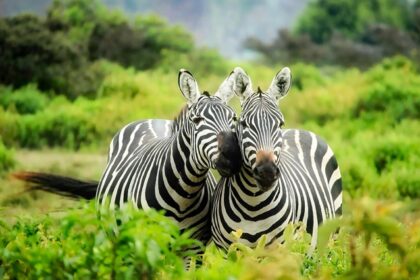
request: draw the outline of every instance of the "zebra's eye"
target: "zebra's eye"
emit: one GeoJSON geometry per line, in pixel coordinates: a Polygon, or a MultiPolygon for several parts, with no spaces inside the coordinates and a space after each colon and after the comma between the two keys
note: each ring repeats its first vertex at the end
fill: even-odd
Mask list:
{"type": "Polygon", "coordinates": [[[237,117],[235,115],[232,119],[233,122],[236,123],[237,123],[237,117]]]}
{"type": "Polygon", "coordinates": [[[192,122],[197,125],[203,121],[204,119],[205,118],[198,116],[196,116],[192,118],[192,122]]]}

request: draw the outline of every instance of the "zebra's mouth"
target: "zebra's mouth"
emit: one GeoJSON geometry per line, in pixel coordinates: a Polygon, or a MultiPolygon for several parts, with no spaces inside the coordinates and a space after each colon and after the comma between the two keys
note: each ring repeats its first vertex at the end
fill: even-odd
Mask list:
{"type": "Polygon", "coordinates": [[[257,178],[253,177],[256,179],[257,185],[261,190],[262,191],[267,191],[274,187],[278,179],[278,177],[274,178],[275,179],[261,178],[257,178]]]}
{"type": "Polygon", "coordinates": [[[266,162],[262,164],[260,164],[253,169],[253,176],[257,183],[257,185],[262,191],[266,191],[272,188],[276,183],[280,176],[280,170],[274,163],[270,162],[266,162]]]}

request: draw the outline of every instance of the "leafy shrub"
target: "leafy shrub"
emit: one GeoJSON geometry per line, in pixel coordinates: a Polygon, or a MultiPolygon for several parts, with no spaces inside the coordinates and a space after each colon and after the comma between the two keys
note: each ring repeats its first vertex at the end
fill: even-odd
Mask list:
{"type": "Polygon", "coordinates": [[[297,76],[298,86],[303,88],[297,92],[292,83],[292,92],[284,100],[280,101],[280,106],[286,118],[286,122],[290,122],[294,125],[301,125],[307,122],[315,122],[321,124],[331,121],[337,120],[346,121],[355,102],[359,99],[360,91],[365,88],[365,82],[361,73],[357,70],[349,70],[344,72],[338,72],[334,69],[325,69],[322,71],[317,71],[312,67],[301,64],[297,64],[296,71],[296,75],[294,70],[296,66],[292,65],[291,68],[293,77],[297,76]],[[335,74],[329,74],[331,70],[335,74]]]}
{"type": "Polygon", "coordinates": [[[314,42],[321,43],[327,41],[332,35],[335,30],[354,38],[361,34],[366,26],[371,22],[379,22],[389,24],[396,27],[405,28],[408,24],[409,1],[398,1],[398,2],[386,0],[356,1],[345,0],[338,2],[331,0],[318,0],[310,3],[302,15],[297,26],[297,32],[302,33],[309,34],[314,42]]]}
{"type": "MultiPolygon", "coordinates": [[[[146,16],[138,17],[134,20],[130,20],[122,14],[108,9],[101,1],[71,0],[55,0],[49,8],[45,19],[34,15],[22,15],[0,19],[0,59],[1,63],[0,70],[3,74],[0,78],[0,83],[16,87],[20,87],[30,83],[35,83],[43,91],[50,91],[57,94],[63,94],[73,100],[80,96],[95,97],[104,75],[99,64],[94,64],[96,60],[107,59],[127,67],[133,67],[141,70],[146,69],[159,68],[160,63],[165,59],[164,55],[166,51],[185,56],[192,60],[187,54],[193,51],[195,47],[192,35],[179,26],[172,26],[158,16],[146,16]]],[[[208,58],[205,63],[212,64],[212,59],[208,58]]],[[[214,58],[218,54],[209,54],[214,58]]]]}
{"type": "Polygon", "coordinates": [[[377,141],[380,143],[376,143],[373,153],[373,162],[377,172],[381,173],[390,168],[393,163],[400,161],[404,161],[408,160],[409,155],[413,147],[408,146],[401,142],[392,142],[388,140],[387,142],[377,141]]]}
{"type": "Polygon", "coordinates": [[[162,53],[162,60],[160,65],[158,69],[168,73],[174,72],[174,69],[188,68],[195,76],[201,77],[201,76],[205,77],[211,73],[217,75],[226,76],[232,69],[228,68],[228,66],[224,58],[216,51],[211,49],[203,48],[199,48],[187,53],[182,54],[169,50],[164,50],[162,53]]]}
{"type": "Polygon", "coordinates": [[[280,61],[284,63],[303,62],[321,65],[340,65],[346,67],[356,67],[365,69],[385,58],[400,54],[409,57],[414,61],[419,61],[419,54],[420,30],[417,17],[420,13],[420,6],[409,0],[394,1],[390,0],[370,0],[362,1],[342,0],[338,2],[333,0],[316,0],[309,3],[299,19],[294,32],[286,30],[279,30],[276,38],[271,42],[267,44],[256,38],[250,38],[245,42],[245,46],[262,54],[264,61],[270,64],[280,61]]]}
{"type": "Polygon", "coordinates": [[[312,65],[308,65],[301,63],[297,63],[292,66],[293,70],[293,87],[299,90],[310,89],[316,86],[321,86],[326,84],[327,75],[322,73],[319,69],[312,65]]]}
{"type": "Polygon", "coordinates": [[[404,168],[398,169],[396,176],[397,186],[399,193],[402,197],[409,197],[414,199],[416,198],[420,198],[420,175],[417,171],[420,165],[418,162],[416,166],[416,167],[412,168],[415,170],[406,169],[408,168],[402,169],[404,168]]]}
{"type": "Polygon", "coordinates": [[[15,145],[17,137],[18,131],[18,123],[21,119],[21,116],[15,113],[9,112],[10,111],[5,111],[1,106],[0,109],[0,134],[4,143],[10,146],[15,145]]]}
{"type": "MultiPolygon", "coordinates": [[[[339,219],[328,221],[320,228],[318,238],[318,249],[308,257],[307,252],[311,240],[308,234],[294,225],[289,225],[284,232],[284,243],[275,242],[267,247],[265,235],[260,239],[256,248],[252,249],[240,243],[233,243],[227,251],[217,249],[212,243],[206,247],[201,265],[197,266],[192,263],[191,271],[184,271],[182,257],[189,254],[184,248],[200,245],[189,237],[187,233],[181,234],[175,223],[154,210],[142,211],[130,206],[125,206],[115,212],[103,210],[99,216],[92,203],[57,217],[53,216],[35,220],[21,218],[12,225],[0,221],[0,261],[2,265],[0,275],[5,278],[50,278],[59,279],[70,277],[89,279],[119,279],[123,278],[166,279],[327,279],[335,278],[346,279],[359,279],[362,275],[367,279],[413,279],[419,272],[419,260],[420,224],[414,215],[420,210],[414,202],[405,205],[397,202],[375,201],[367,197],[351,200],[345,198],[345,215],[339,219]]],[[[236,238],[240,237],[241,229],[231,233],[236,238]]]]}
{"type": "Polygon", "coordinates": [[[2,266],[0,275],[7,278],[46,278],[61,279],[71,277],[90,279],[130,279],[134,278],[151,279],[164,277],[169,278],[175,278],[183,273],[183,263],[182,256],[186,254],[184,250],[186,246],[199,245],[196,241],[190,239],[187,233],[181,234],[175,223],[154,210],[144,211],[128,206],[114,212],[110,211],[102,211],[99,219],[93,203],[77,210],[73,210],[60,219],[48,217],[38,221],[21,219],[11,227],[4,223],[0,223],[0,262],[2,266]],[[116,221],[120,221],[118,227],[116,221]]]}
{"type": "Polygon", "coordinates": [[[321,276],[324,271],[324,277],[331,275],[331,270],[336,270],[329,265],[334,263],[337,259],[346,268],[338,275],[345,279],[357,279],[361,277],[368,279],[410,279],[419,274],[418,257],[420,252],[418,246],[420,241],[418,233],[420,226],[417,220],[402,224],[400,220],[409,219],[410,215],[416,214],[419,210],[415,203],[404,205],[398,202],[382,201],[375,201],[366,196],[352,201],[347,201],[346,214],[339,220],[327,221],[320,230],[318,247],[321,249],[317,257],[327,257],[326,267],[321,267],[321,276]],[[329,241],[329,237],[336,231],[340,226],[340,233],[336,243],[329,241]],[[342,246],[348,247],[339,257],[333,248],[342,248],[342,246]],[[414,207],[414,211],[410,211],[410,207],[414,207]],[[328,249],[325,247],[329,243],[328,249]]]}
{"type": "Polygon", "coordinates": [[[398,123],[405,118],[409,118],[416,119],[420,118],[420,92],[418,89],[420,86],[420,77],[411,62],[404,58],[398,57],[393,59],[387,59],[381,64],[372,69],[368,74],[370,85],[361,96],[363,96],[356,105],[354,109],[354,113],[357,117],[366,114],[369,118],[371,114],[380,116],[384,114],[388,115],[398,123]]]}
{"type": "Polygon", "coordinates": [[[1,137],[0,139],[0,175],[13,168],[15,164],[15,161],[13,156],[13,152],[9,149],[7,149],[5,145],[3,143],[1,137]]]}
{"type": "Polygon", "coordinates": [[[32,114],[42,110],[45,108],[48,102],[46,95],[39,91],[35,85],[29,85],[14,91],[10,90],[12,88],[0,87],[0,105],[5,109],[11,108],[16,110],[19,114],[32,114]]]}
{"type": "Polygon", "coordinates": [[[101,97],[113,96],[117,96],[125,98],[132,98],[136,96],[136,95],[140,93],[140,86],[136,79],[134,71],[130,70],[116,72],[113,74],[106,77],[101,85],[100,89],[98,91],[98,96],[101,97]]]}
{"type": "Polygon", "coordinates": [[[51,104],[52,109],[32,115],[23,116],[19,122],[19,130],[16,137],[17,142],[21,147],[36,148],[47,146],[55,146],[66,147],[72,149],[79,149],[84,144],[92,143],[99,134],[95,127],[95,123],[91,121],[91,117],[98,108],[96,103],[91,104],[80,102],[76,102],[82,106],[73,106],[64,104],[60,105],[56,102],[51,104]]]}
{"type": "Polygon", "coordinates": [[[65,37],[55,33],[48,29],[43,19],[33,15],[20,15],[12,18],[4,18],[0,20],[0,62],[0,71],[2,74],[0,77],[0,83],[16,87],[20,87],[30,83],[36,83],[40,89],[46,91],[51,90],[57,92],[66,94],[71,97],[85,92],[80,92],[76,86],[78,81],[83,78],[86,73],[82,71],[86,65],[86,61],[77,46],[71,44],[65,37]]]}

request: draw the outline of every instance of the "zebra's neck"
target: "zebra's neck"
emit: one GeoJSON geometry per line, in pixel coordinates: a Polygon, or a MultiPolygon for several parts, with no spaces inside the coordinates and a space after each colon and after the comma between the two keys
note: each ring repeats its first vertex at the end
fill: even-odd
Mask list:
{"type": "Polygon", "coordinates": [[[190,138],[189,136],[188,129],[184,127],[179,130],[173,137],[167,156],[162,164],[163,168],[163,178],[167,181],[172,183],[167,184],[169,195],[176,196],[178,202],[179,201],[185,199],[185,204],[199,198],[198,193],[202,190],[205,185],[209,169],[197,169],[192,159],[190,138]]]}
{"type": "Polygon", "coordinates": [[[252,174],[252,171],[247,167],[243,165],[240,172],[233,177],[231,181],[231,187],[235,189],[236,194],[240,196],[248,205],[255,206],[259,205],[262,203],[281,202],[291,206],[293,196],[286,184],[280,178],[277,182],[272,188],[266,191],[261,191],[257,184],[257,183],[252,174]]]}

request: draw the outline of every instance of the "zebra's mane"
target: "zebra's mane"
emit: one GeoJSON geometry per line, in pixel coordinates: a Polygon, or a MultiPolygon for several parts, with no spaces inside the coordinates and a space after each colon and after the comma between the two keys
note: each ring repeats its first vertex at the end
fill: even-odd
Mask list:
{"type": "Polygon", "coordinates": [[[188,110],[188,105],[185,105],[181,110],[179,114],[174,118],[171,128],[171,133],[172,135],[177,132],[178,132],[180,128],[186,117],[188,110]]]}

